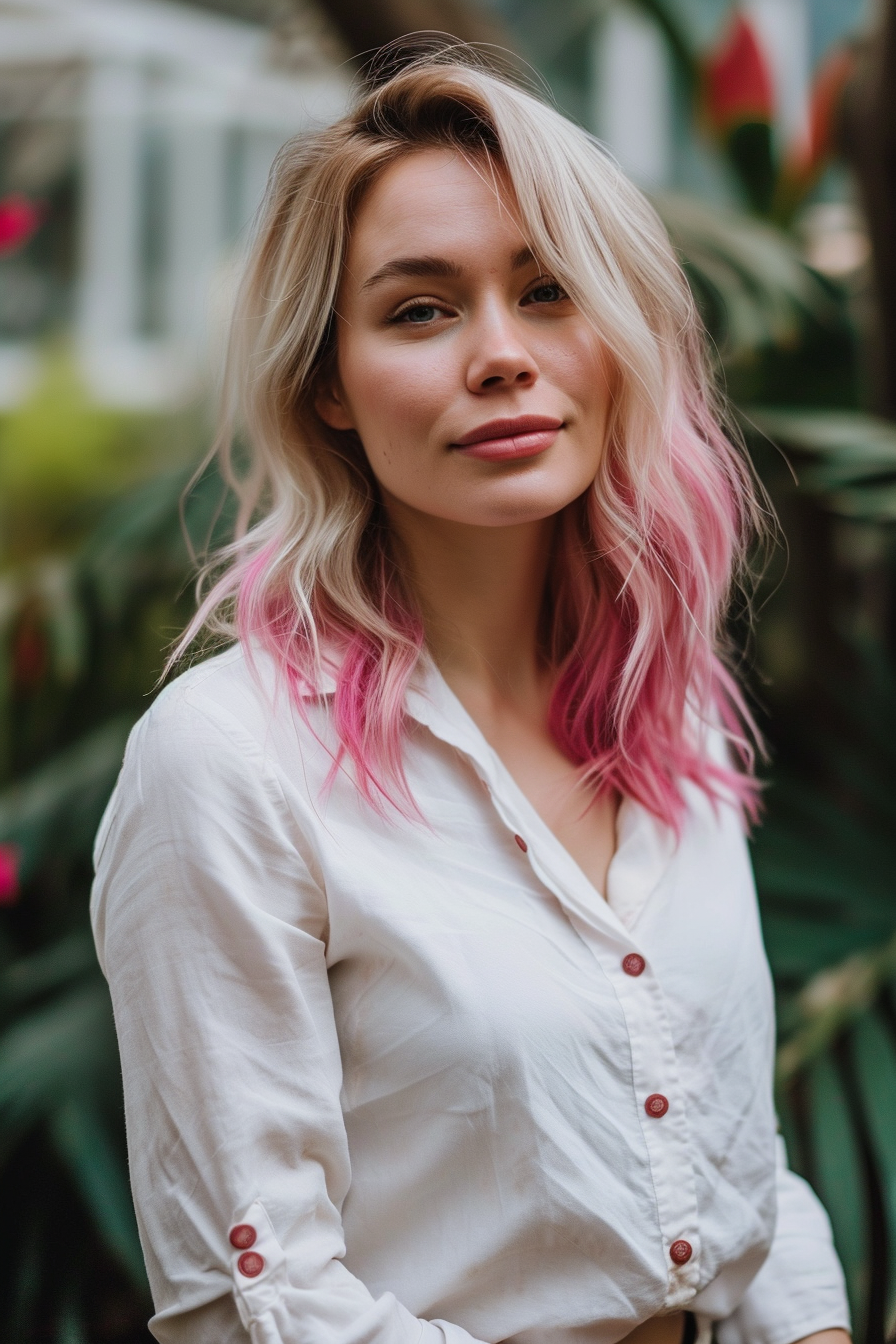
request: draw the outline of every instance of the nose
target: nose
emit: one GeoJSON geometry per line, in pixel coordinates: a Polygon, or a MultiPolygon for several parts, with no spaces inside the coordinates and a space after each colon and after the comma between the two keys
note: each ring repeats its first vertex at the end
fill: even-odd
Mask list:
{"type": "Polygon", "coordinates": [[[511,387],[523,387],[533,384],[538,376],[537,363],[515,316],[499,300],[489,304],[469,330],[471,353],[467,369],[467,387],[476,394],[511,387]]]}

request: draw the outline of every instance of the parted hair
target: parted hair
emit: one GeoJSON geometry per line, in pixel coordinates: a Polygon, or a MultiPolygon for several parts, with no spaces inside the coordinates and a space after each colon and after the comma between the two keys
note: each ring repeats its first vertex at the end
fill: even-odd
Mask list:
{"type": "Polygon", "coordinates": [[[336,670],[333,719],[340,746],[337,755],[373,807],[414,811],[403,768],[405,691],[426,648],[422,619],[398,557],[373,476],[356,435],[327,428],[315,410],[315,395],[333,367],[337,335],[334,308],[352,223],[364,193],[390,162],[428,147],[450,147],[489,168],[498,190],[509,194],[538,263],[557,279],[598,333],[614,377],[604,450],[592,488],[560,513],[545,597],[542,655],[556,673],[549,720],[553,738],[597,790],[631,796],[677,830],[688,780],[711,794],[733,794],[749,814],[756,809],[752,723],[725,657],[725,618],[733,586],[745,577],[748,548],[763,515],[747,463],[725,428],[707,364],[703,328],[674,249],[654,208],[597,141],[475,51],[455,45],[419,56],[360,88],[349,111],[328,128],[290,140],[276,158],[238,294],[224,379],[223,419],[217,446],[224,475],[239,498],[235,538],[208,561],[200,576],[198,610],[173,653],[178,659],[202,633],[269,652],[297,705],[319,682],[324,658],[336,670]],[[728,763],[706,749],[706,726],[721,725],[734,749],[728,763]]]}

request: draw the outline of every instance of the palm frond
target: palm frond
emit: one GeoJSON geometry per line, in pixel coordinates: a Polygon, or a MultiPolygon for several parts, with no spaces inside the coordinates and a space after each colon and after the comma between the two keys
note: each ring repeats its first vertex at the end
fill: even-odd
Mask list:
{"type": "Polygon", "coordinates": [[[724,362],[734,364],[748,361],[765,349],[796,346],[808,322],[824,324],[840,321],[840,303],[836,289],[805,264],[794,240],[778,228],[727,208],[672,193],[659,193],[653,199],[681,257],[708,326],[724,362]]]}
{"type": "Polygon", "coordinates": [[[750,405],[742,409],[742,415],[748,429],[751,425],[797,458],[797,484],[830,511],[846,517],[872,522],[889,523],[896,520],[896,424],[862,412],[750,405]]]}
{"type": "Polygon", "coordinates": [[[57,860],[65,854],[88,853],[104,806],[121,764],[126,738],[132,722],[130,717],[122,716],[100,726],[27,777],[0,795],[0,839],[17,843],[22,854],[22,880],[27,881],[50,849],[57,860]]]}

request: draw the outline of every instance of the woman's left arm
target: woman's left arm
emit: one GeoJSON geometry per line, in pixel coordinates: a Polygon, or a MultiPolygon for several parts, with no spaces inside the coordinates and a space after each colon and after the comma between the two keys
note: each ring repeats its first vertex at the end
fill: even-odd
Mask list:
{"type": "Polygon", "coordinates": [[[838,1328],[820,1331],[804,1337],[801,1341],[797,1341],[796,1344],[850,1344],[851,1336],[847,1330],[838,1328]]]}
{"type": "Polygon", "coordinates": [[[777,1175],[778,1215],[774,1239],[766,1261],[750,1285],[739,1307],[729,1318],[716,1324],[718,1344],[840,1344],[849,1344],[850,1320],[843,1273],[834,1247],[829,1219],[816,1195],[804,1180],[789,1170],[783,1141],[778,1139],[779,1155],[777,1175]]]}

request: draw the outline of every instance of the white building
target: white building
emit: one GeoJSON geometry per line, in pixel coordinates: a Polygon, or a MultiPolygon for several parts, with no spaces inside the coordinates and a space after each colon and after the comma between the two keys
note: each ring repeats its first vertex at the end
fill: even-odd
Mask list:
{"type": "Polygon", "coordinates": [[[349,75],[313,33],[291,46],[289,70],[278,69],[266,29],[165,0],[0,0],[0,148],[5,166],[0,195],[24,189],[50,200],[46,222],[21,256],[0,261],[0,286],[7,285],[5,330],[0,322],[0,404],[11,405],[27,394],[37,370],[42,325],[70,324],[81,369],[94,396],[108,404],[152,407],[175,404],[193,395],[206,371],[217,314],[226,298],[228,264],[244,239],[277,148],[290,136],[333,119],[345,104],[349,75]],[[41,305],[40,246],[64,295],[41,305]],[[34,322],[25,313],[30,295],[38,295],[34,322]],[[53,199],[60,218],[53,243],[53,199]]]}

